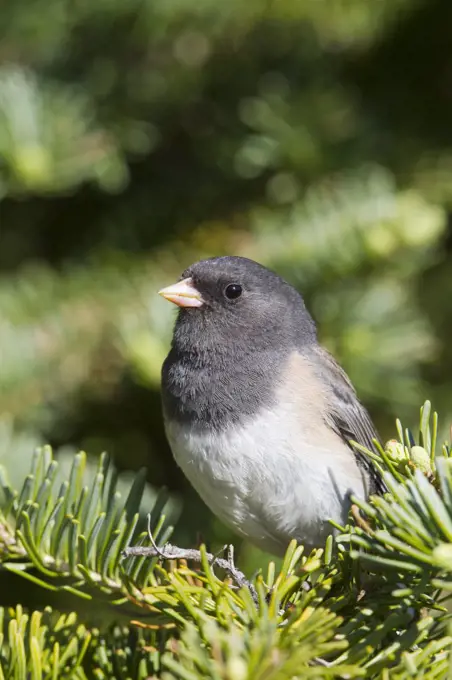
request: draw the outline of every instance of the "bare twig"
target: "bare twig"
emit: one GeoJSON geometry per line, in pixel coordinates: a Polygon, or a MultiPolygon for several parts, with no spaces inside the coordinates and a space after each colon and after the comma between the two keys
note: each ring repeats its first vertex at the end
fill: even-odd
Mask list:
{"type": "Polygon", "coordinates": [[[357,505],[353,504],[351,507],[351,513],[354,519],[356,524],[368,534],[370,535],[373,533],[370,524],[363,518],[357,505]]]}
{"type": "Polygon", "coordinates": [[[329,668],[333,666],[333,664],[319,657],[315,657],[313,660],[314,665],[317,665],[329,668]]]}
{"type": "MultiPolygon", "coordinates": [[[[162,547],[157,546],[151,530],[151,519],[148,515],[148,535],[152,546],[143,546],[127,547],[123,553],[124,557],[136,556],[157,557],[162,560],[182,560],[193,561],[198,563],[202,563],[202,555],[200,551],[196,549],[190,549],[180,548],[169,543],[162,547]]],[[[224,547],[220,554],[205,553],[207,560],[211,566],[216,565],[225,571],[234,581],[238,587],[247,587],[251,594],[254,602],[258,605],[258,597],[257,592],[254,586],[236,566],[234,560],[234,549],[232,545],[224,547]],[[226,549],[228,550],[226,559],[218,556],[226,549]]]]}

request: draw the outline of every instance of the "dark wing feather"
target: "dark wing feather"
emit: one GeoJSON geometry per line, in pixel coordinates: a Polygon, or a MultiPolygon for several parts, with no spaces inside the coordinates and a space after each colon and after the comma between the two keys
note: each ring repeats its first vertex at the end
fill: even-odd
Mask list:
{"type": "Polygon", "coordinates": [[[328,352],[318,345],[313,351],[315,358],[315,364],[319,371],[319,376],[331,388],[331,395],[329,403],[329,411],[326,417],[330,426],[343,438],[354,452],[358,459],[358,463],[363,467],[370,476],[372,487],[371,492],[383,493],[388,489],[375,469],[371,461],[362,453],[353,448],[350,444],[350,439],[371,450],[376,450],[372,439],[381,440],[367,411],[359,401],[352,383],[345,372],[328,352]]]}

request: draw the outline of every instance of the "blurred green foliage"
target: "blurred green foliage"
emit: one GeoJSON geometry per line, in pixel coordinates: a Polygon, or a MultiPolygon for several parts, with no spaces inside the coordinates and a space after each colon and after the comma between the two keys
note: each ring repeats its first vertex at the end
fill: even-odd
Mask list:
{"type": "MultiPolygon", "coordinates": [[[[444,436],[452,413],[452,305],[452,241],[449,214],[452,201],[451,4],[446,0],[297,0],[229,2],[174,0],[101,0],[68,4],[55,0],[16,0],[3,11],[0,61],[0,458],[17,481],[23,479],[35,443],[50,442],[64,458],[80,447],[96,454],[108,449],[121,470],[149,466],[148,480],[155,488],[165,484],[186,508],[176,533],[179,543],[192,544],[200,534],[217,545],[231,537],[208,513],[174,465],[162,431],[158,374],[170,340],[174,311],[154,294],[159,287],[171,283],[188,263],[205,256],[227,253],[246,255],[274,268],[301,289],[318,323],[321,339],[344,365],[385,438],[396,414],[415,422],[416,406],[427,394],[443,414],[444,436]]],[[[241,557],[255,564],[245,545],[241,557]]]]}

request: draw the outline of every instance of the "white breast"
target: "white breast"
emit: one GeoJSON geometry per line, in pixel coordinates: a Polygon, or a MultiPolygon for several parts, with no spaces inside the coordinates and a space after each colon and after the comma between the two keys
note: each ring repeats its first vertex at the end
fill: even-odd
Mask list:
{"type": "Polygon", "coordinates": [[[307,433],[310,427],[303,427],[298,414],[290,403],[274,409],[263,411],[259,417],[242,426],[233,425],[220,434],[197,430],[189,425],[166,421],[167,435],[176,461],[210,509],[230,527],[264,549],[275,554],[283,553],[290,539],[294,538],[309,547],[322,545],[326,537],[333,530],[327,519],[342,523],[346,520],[349,504],[348,497],[350,492],[363,497],[366,491],[364,480],[353,453],[338,436],[328,438],[323,449],[321,441],[315,442],[307,433]]]}

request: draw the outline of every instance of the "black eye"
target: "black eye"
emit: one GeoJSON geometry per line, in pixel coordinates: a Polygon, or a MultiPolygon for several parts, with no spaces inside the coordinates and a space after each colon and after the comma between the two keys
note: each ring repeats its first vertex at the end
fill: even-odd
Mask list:
{"type": "Polygon", "coordinates": [[[225,294],[228,299],[235,299],[239,297],[242,293],[242,286],[239,284],[230,284],[226,287],[225,292],[225,294]]]}

